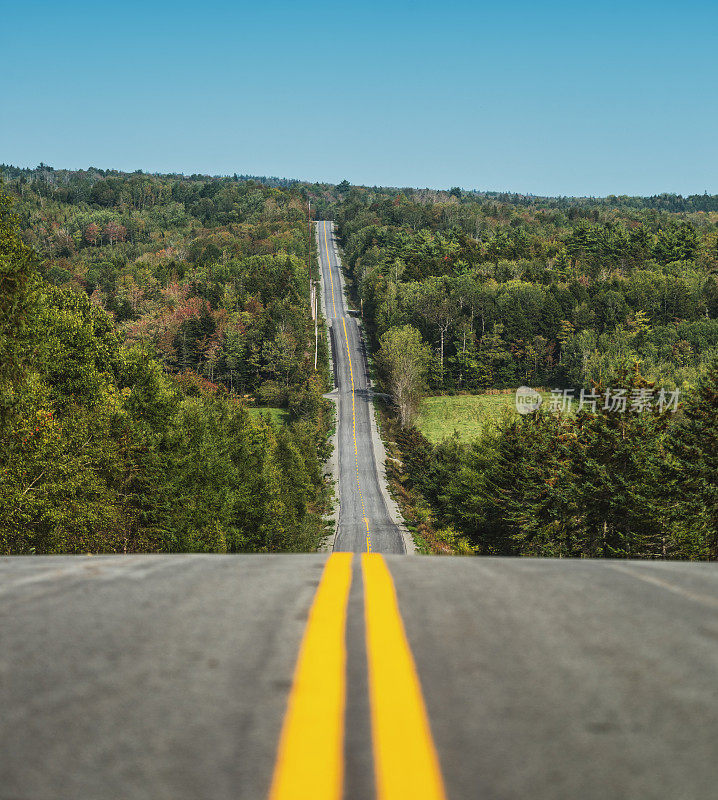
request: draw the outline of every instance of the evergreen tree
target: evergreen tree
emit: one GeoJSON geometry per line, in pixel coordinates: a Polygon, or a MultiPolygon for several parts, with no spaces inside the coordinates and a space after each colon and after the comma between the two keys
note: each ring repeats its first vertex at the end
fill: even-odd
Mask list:
{"type": "Polygon", "coordinates": [[[695,520],[696,527],[704,527],[711,559],[718,559],[718,355],[713,360],[694,393],[684,402],[682,417],[670,433],[669,445],[676,462],[673,485],[678,508],[682,517],[689,516],[695,520]]]}

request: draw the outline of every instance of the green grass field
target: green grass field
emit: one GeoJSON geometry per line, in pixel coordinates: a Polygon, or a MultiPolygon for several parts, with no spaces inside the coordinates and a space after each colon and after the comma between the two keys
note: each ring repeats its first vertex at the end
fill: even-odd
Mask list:
{"type": "MultiPolygon", "coordinates": [[[[486,427],[494,427],[504,414],[516,415],[515,394],[512,392],[508,394],[488,395],[433,396],[425,398],[422,403],[416,424],[419,430],[432,442],[436,442],[457,432],[461,439],[468,440],[480,436],[486,427]]],[[[550,393],[542,393],[544,404],[548,403],[551,397],[550,393]]]]}
{"type": "Polygon", "coordinates": [[[287,422],[289,418],[289,415],[287,411],[283,409],[272,407],[250,406],[246,406],[250,413],[258,415],[265,415],[268,413],[276,424],[283,424],[287,422]]]}

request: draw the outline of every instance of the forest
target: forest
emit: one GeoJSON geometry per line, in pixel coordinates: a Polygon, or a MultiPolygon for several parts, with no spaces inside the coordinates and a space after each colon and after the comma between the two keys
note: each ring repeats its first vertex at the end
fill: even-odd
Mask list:
{"type": "Polygon", "coordinates": [[[304,190],[290,182],[280,187],[245,179],[146,175],[95,170],[61,171],[43,164],[34,170],[0,167],[4,179],[0,201],[0,422],[2,428],[0,460],[0,554],[130,552],[264,552],[315,549],[326,533],[323,518],[331,492],[323,473],[332,416],[322,395],[328,387],[326,347],[320,338],[319,369],[314,372],[314,324],[310,315],[308,266],[309,238],[304,190]],[[288,422],[279,424],[253,408],[282,407],[288,422]]]}
{"type": "Polygon", "coordinates": [[[390,328],[411,322],[435,348],[429,378],[432,390],[445,391],[520,385],[588,387],[610,375],[615,365],[637,358],[646,371],[671,387],[693,383],[718,343],[718,212],[677,215],[629,207],[607,209],[574,207],[558,210],[474,200],[471,195],[453,202],[412,202],[402,195],[371,202],[357,191],[336,209],[347,258],[354,272],[365,311],[377,338],[390,328]]]}
{"type": "Polygon", "coordinates": [[[540,198],[505,195],[339,187],[334,197],[326,197],[326,213],[337,221],[346,258],[385,388],[393,397],[399,423],[396,438],[403,467],[402,490],[412,495],[414,518],[445,541],[462,543],[463,550],[492,555],[526,555],[559,557],[716,558],[718,554],[718,200],[715,196],[598,199],[540,198]],[[432,446],[412,424],[422,393],[480,392],[521,386],[602,395],[606,390],[653,399],[675,391],[682,399],[675,414],[649,401],[640,413],[593,405],[573,414],[557,414],[543,408],[525,416],[507,415],[502,424],[467,443],[451,436],[432,446]]]}
{"type": "Polygon", "coordinates": [[[315,218],[336,220],[352,288],[383,385],[394,401],[391,431],[397,449],[398,483],[420,532],[428,531],[451,551],[496,555],[705,559],[718,557],[718,196],[551,198],[461,190],[391,189],[308,183],[279,178],[154,175],[97,169],[70,171],[41,165],[33,170],[1,165],[0,234],[0,553],[167,552],[264,552],[315,549],[322,540],[331,493],[324,471],[333,416],[323,394],[331,387],[326,338],[319,335],[316,372],[307,262],[312,256],[306,204],[311,201],[315,218]],[[675,413],[648,401],[641,413],[600,406],[562,415],[543,408],[524,416],[510,415],[469,442],[452,436],[432,445],[413,424],[422,395],[509,390],[522,385],[575,393],[613,391],[653,398],[670,391],[681,397],[675,413]],[[283,423],[263,410],[283,409],[283,423]]]}

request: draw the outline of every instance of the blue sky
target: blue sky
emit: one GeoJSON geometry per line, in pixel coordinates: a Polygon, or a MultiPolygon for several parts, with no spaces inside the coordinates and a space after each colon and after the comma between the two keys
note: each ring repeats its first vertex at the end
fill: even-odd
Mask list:
{"type": "Polygon", "coordinates": [[[715,0],[554,2],[422,2],[224,2],[219,0],[101,4],[77,1],[16,3],[0,0],[2,69],[0,73],[0,161],[32,167],[41,161],[57,166],[221,174],[244,173],[379,185],[477,188],[549,194],[591,195],[718,192],[718,4],[715,0]]]}

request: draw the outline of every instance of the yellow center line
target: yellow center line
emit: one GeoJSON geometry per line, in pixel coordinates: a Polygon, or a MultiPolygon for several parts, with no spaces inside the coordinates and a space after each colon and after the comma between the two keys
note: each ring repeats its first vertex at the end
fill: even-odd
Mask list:
{"type": "Polygon", "coordinates": [[[367,654],[369,669],[369,687],[377,800],[446,800],[444,785],[418,676],[400,613],[392,578],[382,554],[362,554],[367,654]]]}
{"type": "Polygon", "coordinates": [[[335,319],[337,315],[336,311],[334,289],[333,278],[329,253],[327,236],[326,221],[324,221],[323,224],[325,247],[327,262],[329,270],[332,299],[333,311],[335,319]]]}
{"type": "MultiPolygon", "coordinates": [[[[356,479],[363,517],[366,527],[367,533],[366,538],[367,552],[371,552],[371,541],[369,525],[369,521],[366,515],[366,511],[359,476],[358,453],[358,448],[356,434],[355,391],[352,362],[351,358],[346,325],[344,316],[342,316],[342,320],[345,344],[350,372],[352,405],[353,437],[355,456],[356,479]]],[[[334,318],[337,317],[336,311],[334,289],[331,261],[329,253],[327,233],[327,224],[324,220],[323,225],[324,240],[327,263],[329,271],[334,318]]]]}
{"type": "Polygon", "coordinates": [[[352,553],[334,553],[328,559],[311,608],[300,651],[279,744],[269,800],[341,800],[343,791],[344,761],[343,755],[346,693],[346,653],[345,634],[348,598],[351,584],[352,553]]]}

